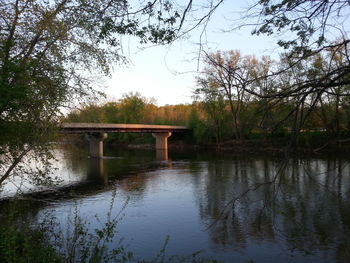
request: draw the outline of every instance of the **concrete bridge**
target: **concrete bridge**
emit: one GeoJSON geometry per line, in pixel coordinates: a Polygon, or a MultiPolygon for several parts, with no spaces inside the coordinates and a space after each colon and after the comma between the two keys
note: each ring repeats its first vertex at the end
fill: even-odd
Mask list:
{"type": "Polygon", "coordinates": [[[98,123],[62,123],[60,129],[62,133],[68,133],[77,134],[81,133],[85,134],[89,142],[90,154],[91,157],[99,158],[103,158],[103,142],[107,137],[109,133],[151,133],[156,140],[156,150],[164,152],[166,155],[165,159],[167,159],[167,147],[168,149],[167,139],[175,132],[185,132],[191,130],[184,126],[156,125],[134,124],[120,124],[98,123]]]}

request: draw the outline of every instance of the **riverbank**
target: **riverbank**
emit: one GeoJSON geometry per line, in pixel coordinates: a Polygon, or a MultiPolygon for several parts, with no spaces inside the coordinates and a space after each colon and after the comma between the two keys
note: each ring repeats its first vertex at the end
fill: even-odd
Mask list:
{"type": "MultiPolygon", "coordinates": [[[[259,134],[253,134],[250,139],[238,140],[233,139],[224,141],[219,143],[214,143],[209,141],[206,143],[198,143],[192,138],[179,138],[176,136],[171,136],[168,141],[168,148],[178,150],[208,150],[221,152],[230,152],[234,154],[277,154],[286,153],[295,155],[300,154],[318,155],[323,154],[333,154],[350,153],[350,134],[346,133],[341,134],[335,139],[324,132],[316,132],[312,133],[302,133],[297,136],[297,146],[291,145],[291,134],[286,134],[264,138],[259,134]]],[[[129,149],[155,149],[154,139],[150,136],[141,136],[133,138],[116,138],[110,135],[104,143],[107,147],[129,149]]],[[[82,147],[86,146],[86,141],[83,136],[71,135],[61,137],[61,142],[66,143],[71,143],[76,144],[82,147]]]]}
{"type": "MultiPolygon", "coordinates": [[[[167,147],[171,150],[211,150],[221,152],[229,152],[235,154],[262,154],[266,153],[273,154],[289,153],[294,155],[299,154],[313,154],[318,155],[334,153],[350,153],[350,142],[336,141],[312,146],[308,145],[303,145],[295,147],[287,144],[275,143],[271,143],[254,140],[233,140],[217,144],[195,144],[182,141],[169,143],[167,147]]],[[[109,142],[109,147],[121,147],[129,149],[153,149],[155,148],[154,144],[139,144],[125,143],[109,142]]]]}

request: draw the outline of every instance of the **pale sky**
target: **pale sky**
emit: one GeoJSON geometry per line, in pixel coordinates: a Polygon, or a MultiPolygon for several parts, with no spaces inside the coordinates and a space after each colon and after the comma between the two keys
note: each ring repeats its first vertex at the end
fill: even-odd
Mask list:
{"type": "MultiPolygon", "coordinates": [[[[154,97],[157,101],[158,105],[188,103],[192,102],[192,92],[195,88],[195,78],[198,68],[198,64],[199,44],[198,46],[200,30],[189,33],[192,35],[187,39],[181,39],[169,46],[161,46],[151,47],[141,50],[138,42],[133,39],[124,39],[124,53],[131,61],[131,65],[120,67],[116,66],[111,78],[105,82],[106,89],[104,90],[107,95],[108,100],[120,99],[123,93],[134,92],[139,91],[144,97],[154,97]]],[[[227,50],[237,49],[241,51],[243,55],[269,55],[276,56],[276,39],[265,37],[267,36],[251,36],[251,28],[245,28],[241,30],[227,33],[222,32],[231,22],[226,18],[233,18],[237,19],[239,16],[236,12],[242,11],[243,7],[247,5],[243,0],[238,1],[233,1],[220,7],[214,15],[206,31],[207,35],[207,41],[204,47],[206,51],[227,50]]]]}

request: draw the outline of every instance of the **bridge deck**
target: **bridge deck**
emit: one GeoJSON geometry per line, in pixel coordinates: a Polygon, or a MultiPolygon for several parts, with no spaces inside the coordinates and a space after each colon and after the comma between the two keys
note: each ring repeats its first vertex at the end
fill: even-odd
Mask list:
{"type": "Polygon", "coordinates": [[[120,124],[98,123],[61,123],[61,132],[64,133],[95,133],[93,132],[114,133],[116,132],[121,133],[125,132],[142,133],[149,133],[172,132],[185,132],[191,130],[184,126],[159,125],[134,124],[120,124]]]}

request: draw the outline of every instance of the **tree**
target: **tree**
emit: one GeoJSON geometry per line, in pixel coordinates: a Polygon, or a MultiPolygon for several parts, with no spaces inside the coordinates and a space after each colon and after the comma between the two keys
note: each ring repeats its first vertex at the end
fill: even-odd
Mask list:
{"type": "MultiPolygon", "coordinates": [[[[335,30],[345,37],[347,30],[343,28],[343,24],[347,18],[350,10],[348,1],[344,0],[322,1],[304,0],[306,1],[294,0],[280,0],[276,1],[268,0],[259,0],[255,8],[251,9],[262,20],[257,25],[256,29],[251,33],[256,34],[268,34],[266,35],[278,34],[283,35],[283,32],[290,32],[295,33],[286,40],[280,39],[277,43],[286,49],[291,49],[295,54],[302,55],[308,55],[319,48],[327,48],[329,41],[333,42],[337,39],[329,39],[335,30]]],[[[255,18],[254,13],[249,14],[255,18]]]]}
{"type": "Polygon", "coordinates": [[[195,90],[195,99],[201,102],[200,104],[206,113],[207,117],[206,121],[208,125],[214,130],[215,138],[217,144],[221,143],[223,131],[226,112],[226,108],[227,104],[224,94],[217,88],[217,83],[204,78],[198,78],[198,83],[196,84],[200,87],[195,90]]]}
{"type": "MultiPolygon", "coordinates": [[[[260,0],[247,16],[251,19],[259,19],[253,34],[279,35],[281,39],[277,43],[286,50],[287,54],[291,62],[286,69],[275,72],[274,74],[278,74],[291,67],[297,66],[299,62],[316,56],[323,53],[331,52],[334,54],[328,57],[327,63],[330,67],[326,72],[300,82],[292,84],[288,90],[278,94],[272,94],[269,96],[292,96],[300,91],[309,93],[312,92],[316,93],[320,90],[327,92],[332,88],[350,84],[350,66],[348,53],[350,40],[348,39],[349,31],[344,25],[347,21],[350,10],[349,2],[343,0],[327,1],[316,1],[308,0],[304,1],[294,0],[280,0],[276,1],[268,0],[260,0]],[[335,53],[342,52],[347,59],[347,63],[341,65],[335,66],[335,53]],[[289,31],[289,34],[283,34],[289,31]]],[[[342,95],[350,95],[346,93],[342,95]]]]}
{"type": "Polygon", "coordinates": [[[232,117],[232,121],[234,129],[234,134],[236,139],[243,139],[250,131],[255,124],[254,121],[254,114],[248,106],[253,99],[252,93],[256,94],[260,94],[261,87],[256,86],[255,80],[260,78],[260,77],[263,72],[259,72],[259,68],[266,70],[268,70],[268,64],[266,65],[267,69],[260,66],[261,62],[257,60],[254,56],[242,56],[239,51],[233,50],[232,51],[211,53],[206,55],[204,60],[205,64],[205,68],[202,77],[198,77],[198,83],[200,87],[197,91],[203,94],[211,93],[214,97],[216,92],[221,94],[228,103],[232,117]]]}
{"type": "MultiPolygon", "coordinates": [[[[65,107],[73,107],[75,103],[85,101],[95,94],[93,87],[94,79],[99,79],[101,75],[108,75],[114,62],[121,62],[125,59],[121,51],[120,37],[124,35],[131,35],[139,38],[141,43],[168,43],[175,39],[183,24],[183,17],[187,11],[180,9],[169,1],[155,0],[151,2],[119,0],[10,0],[0,2],[0,122],[0,184],[12,174],[15,174],[16,167],[29,152],[35,152],[33,156],[42,156],[45,162],[50,155],[41,153],[47,148],[45,144],[60,115],[61,110],[65,107]]],[[[26,173],[22,168],[18,174],[26,173]]]]}
{"type": "Polygon", "coordinates": [[[119,101],[120,117],[120,121],[123,123],[139,123],[142,121],[146,105],[145,98],[142,97],[140,93],[136,92],[136,93],[131,92],[123,95],[123,98],[119,101]]]}

